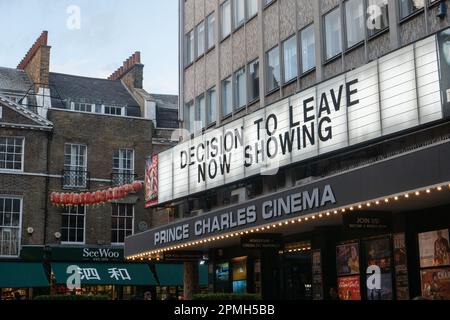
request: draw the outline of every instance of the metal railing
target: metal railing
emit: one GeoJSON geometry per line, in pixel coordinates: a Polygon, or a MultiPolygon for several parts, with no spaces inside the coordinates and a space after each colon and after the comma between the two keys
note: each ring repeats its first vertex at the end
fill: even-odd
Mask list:
{"type": "Polygon", "coordinates": [[[126,172],[114,172],[112,173],[111,174],[111,184],[114,186],[122,185],[131,183],[137,179],[137,174],[126,172]]]}
{"type": "Polygon", "coordinates": [[[63,171],[62,169],[62,188],[65,189],[89,189],[90,187],[90,174],[88,171],[76,170],[68,170],[64,169],[63,171]]]}

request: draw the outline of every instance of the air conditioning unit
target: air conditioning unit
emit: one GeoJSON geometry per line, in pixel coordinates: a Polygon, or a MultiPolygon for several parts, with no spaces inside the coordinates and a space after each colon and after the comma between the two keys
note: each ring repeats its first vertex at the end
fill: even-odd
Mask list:
{"type": "Polygon", "coordinates": [[[247,188],[245,187],[241,187],[243,188],[234,189],[236,190],[231,191],[231,202],[232,204],[241,203],[247,200],[247,188]]]}

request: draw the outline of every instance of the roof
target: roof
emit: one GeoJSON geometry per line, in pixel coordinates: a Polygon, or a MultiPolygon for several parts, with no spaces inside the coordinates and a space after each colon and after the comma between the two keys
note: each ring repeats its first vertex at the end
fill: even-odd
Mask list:
{"type": "Polygon", "coordinates": [[[150,93],[150,95],[159,107],[174,109],[178,110],[178,97],[177,95],[173,95],[157,94],[150,93]]]}
{"type": "Polygon", "coordinates": [[[80,102],[104,104],[109,105],[120,106],[139,107],[139,105],[122,83],[120,80],[110,80],[71,75],[49,72],[49,84],[51,89],[57,91],[55,95],[59,96],[62,100],[67,100],[80,102]]]}
{"type": "Polygon", "coordinates": [[[0,96],[0,106],[8,107],[14,110],[29,119],[36,123],[36,125],[42,126],[45,127],[52,127],[53,123],[50,121],[41,116],[36,113],[31,111],[27,108],[16,103],[8,99],[1,95],[0,96]]]}
{"type": "Polygon", "coordinates": [[[0,67],[0,91],[9,92],[17,92],[17,93],[21,92],[26,93],[32,87],[32,83],[25,71],[11,68],[0,67]]]}

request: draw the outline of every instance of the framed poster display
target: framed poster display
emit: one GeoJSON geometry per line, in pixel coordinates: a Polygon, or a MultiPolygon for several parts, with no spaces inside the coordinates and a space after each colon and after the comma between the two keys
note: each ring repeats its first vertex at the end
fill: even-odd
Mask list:
{"type": "Polygon", "coordinates": [[[450,265],[450,252],[449,237],[449,233],[448,229],[443,229],[434,231],[421,233],[418,235],[419,243],[420,265],[421,268],[444,266],[450,265]]]}
{"type": "Polygon", "coordinates": [[[359,244],[355,242],[355,243],[344,244],[336,247],[336,252],[337,272],[338,276],[358,274],[360,273],[359,248],[359,244]]]}

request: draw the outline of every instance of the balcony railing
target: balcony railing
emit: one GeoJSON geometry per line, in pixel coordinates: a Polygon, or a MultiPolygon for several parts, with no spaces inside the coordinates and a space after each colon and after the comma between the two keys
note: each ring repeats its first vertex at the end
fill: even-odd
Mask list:
{"type": "Polygon", "coordinates": [[[90,178],[90,174],[88,171],[76,170],[62,170],[62,188],[65,189],[89,189],[90,178]]]}
{"type": "Polygon", "coordinates": [[[137,179],[137,174],[130,173],[126,172],[113,172],[111,175],[111,182],[113,186],[115,186],[127,184],[131,183],[137,179]]]}

